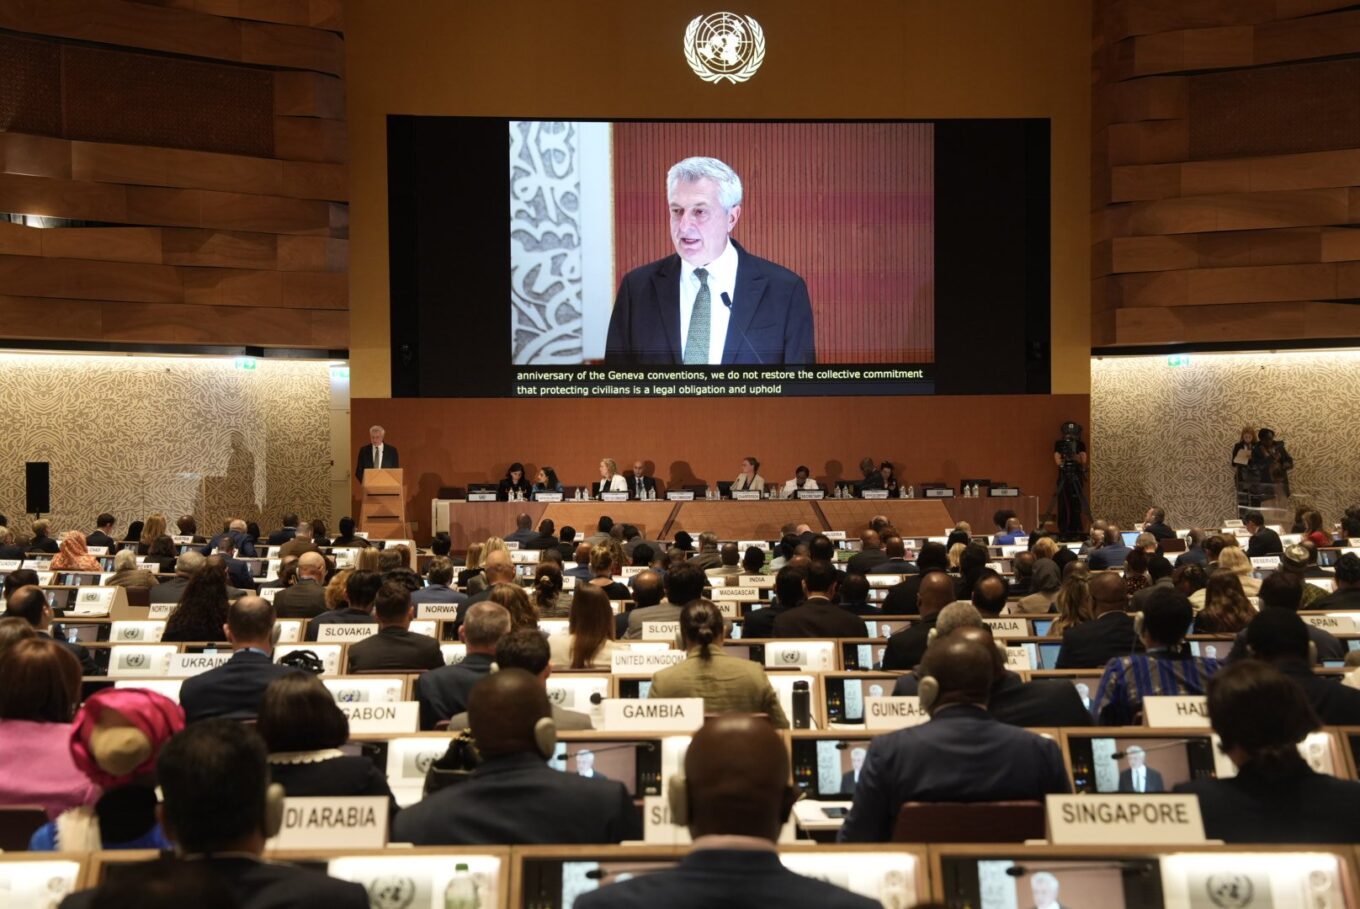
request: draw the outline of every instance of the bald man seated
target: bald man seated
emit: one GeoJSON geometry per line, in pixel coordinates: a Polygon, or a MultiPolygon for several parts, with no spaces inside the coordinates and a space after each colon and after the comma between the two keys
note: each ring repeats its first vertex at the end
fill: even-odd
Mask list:
{"type": "Polygon", "coordinates": [[[931,698],[925,677],[922,681],[921,701],[931,717],[928,723],[872,738],[854,795],[853,805],[838,836],[840,842],[884,842],[891,838],[901,806],[908,802],[979,802],[1044,799],[1046,794],[1071,792],[1062,757],[1057,743],[995,719],[987,709],[994,676],[993,649],[975,640],[952,635],[930,647],[922,664],[923,676],[931,678],[938,693],[931,698]]]}
{"type": "Polygon", "coordinates": [[[326,612],[325,589],[326,561],[319,551],[307,551],[298,556],[296,566],[297,576],[293,585],[279,590],[274,599],[274,607],[279,618],[294,618],[311,619],[326,612]]]}
{"type": "Polygon", "coordinates": [[[579,909],[703,909],[715,906],[769,906],[784,909],[878,909],[881,904],[822,881],[805,878],[787,869],[777,856],[776,841],[798,795],[790,780],[789,756],[779,736],[768,722],[757,717],[732,715],[712,718],[694,736],[684,759],[684,785],[672,784],[671,800],[673,816],[685,817],[694,845],[677,867],[643,875],[579,896],[574,905],[579,909]]]}
{"type": "Polygon", "coordinates": [[[921,619],[890,636],[884,654],[882,668],[886,670],[909,670],[915,668],[925,654],[930,631],[934,628],[941,610],[955,599],[955,579],[945,571],[925,573],[920,580],[917,603],[921,619]]]}
{"type": "Polygon", "coordinates": [[[556,742],[550,702],[540,679],[521,669],[505,669],[488,675],[471,690],[468,706],[468,719],[482,762],[465,782],[439,791],[399,813],[393,825],[391,840],[424,845],[613,844],[641,837],[640,818],[623,783],[565,773],[548,766],[556,742]]]}

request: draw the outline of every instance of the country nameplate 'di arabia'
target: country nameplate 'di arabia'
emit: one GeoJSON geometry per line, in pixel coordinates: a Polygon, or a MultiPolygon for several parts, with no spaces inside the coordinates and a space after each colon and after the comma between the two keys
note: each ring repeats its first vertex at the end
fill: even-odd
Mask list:
{"type": "Polygon", "coordinates": [[[716,84],[726,81],[735,84],[744,82],[751,78],[763,63],[766,51],[766,41],[763,29],[753,17],[727,12],[718,12],[707,15],[696,16],[687,26],[684,37],[684,56],[694,73],[704,81],[716,84]]]}

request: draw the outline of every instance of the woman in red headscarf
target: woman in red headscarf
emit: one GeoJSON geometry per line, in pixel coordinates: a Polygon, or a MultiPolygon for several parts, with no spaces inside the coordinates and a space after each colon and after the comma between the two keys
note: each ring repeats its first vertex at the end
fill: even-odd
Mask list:
{"type": "Polygon", "coordinates": [[[101,572],[102,568],[98,560],[88,552],[85,534],[79,531],[68,531],[62,538],[59,551],[53,558],[50,565],[52,570],[80,571],[85,572],[101,572]]]}
{"type": "Polygon", "coordinates": [[[155,765],[161,748],[170,737],[184,728],[184,714],[179,705],[154,691],[131,689],[104,689],[91,696],[77,712],[70,735],[70,753],[76,767],[103,791],[96,804],[70,809],[39,829],[30,840],[30,851],[90,851],[104,849],[170,849],[156,816],[155,765]]]}

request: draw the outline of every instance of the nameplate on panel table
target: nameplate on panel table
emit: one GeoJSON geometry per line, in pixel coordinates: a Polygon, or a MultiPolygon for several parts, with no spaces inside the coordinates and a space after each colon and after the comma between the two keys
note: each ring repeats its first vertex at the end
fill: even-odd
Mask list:
{"type": "Polygon", "coordinates": [[[452,602],[422,602],[417,604],[417,619],[429,620],[451,619],[456,617],[460,604],[452,602]]]}
{"type": "Polygon", "coordinates": [[[1143,699],[1144,711],[1144,725],[1155,728],[1209,728],[1210,724],[1207,706],[1207,698],[1203,696],[1148,696],[1143,699]]]}
{"type": "Polygon", "coordinates": [[[732,490],[730,494],[733,501],[760,501],[762,497],[761,490],[732,490]]]}
{"type": "Polygon", "coordinates": [[[747,600],[754,601],[760,599],[760,588],[741,586],[714,586],[712,590],[711,600],[747,600]]]}
{"type": "Polygon", "coordinates": [[[861,497],[866,500],[885,500],[889,498],[889,491],[886,489],[868,489],[862,491],[861,497]]]}
{"type": "Polygon", "coordinates": [[[498,501],[498,495],[494,492],[468,492],[466,501],[471,502],[494,502],[498,501]]]}
{"type": "Polygon", "coordinates": [[[560,492],[539,492],[534,494],[535,501],[542,503],[561,503],[564,499],[564,494],[560,492]]]}
{"type": "Polygon", "coordinates": [[[929,713],[921,706],[919,696],[870,696],[864,698],[864,718],[866,729],[870,731],[889,731],[922,724],[929,719],[929,713]]]}
{"type": "Polygon", "coordinates": [[[1046,802],[1049,841],[1055,845],[1105,845],[1128,846],[1157,845],[1188,845],[1206,842],[1198,797],[1192,794],[1086,794],[1075,795],[1047,795],[1046,802]]]}
{"type": "Polygon", "coordinates": [[[1327,631],[1333,634],[1351,634],[1358,631],[1354,617],[1328,614],[1329,615],[1314,615],[1302,616],[1303,620],[1310,625],[1327,631]]]}
{"type": "Polygon", "coordinates": [[[369,622],[339,623],[322,623],[318,628],[317,643],[345,643],[356,642],[377,634],[379,625],[369,622]]]}
{"type": "Polygon", "coordinates": [[[285,798],[283,824],[277,836],[267,843],[267,848],[308,850],[329,849],[381,849],[387,844],[389,808],[387,796],[321,796],[285,798]]]}
{"type": "Polygon", "coordinates": [[[166,619],[175,608],[177,604],[173,603],[151,603],[149,606],[149,619],[166,619]]]}
{"type": "Polygon", "coordinates": [[[767,552],[771,549],[768,541],[762,540],[739,540],[737,543],[738,549],[744,554],[747,549],[754,548],[767,552]]]}
{"type": "Polygon", "coordinates": [[[999,618],[983,618],[984,623],[990,627],[994,638],[1005,638],[1026,637],[1032,634],[1028,619],[1016,617],[1001,617],[999,618]]]}
{"type": "Polygon", "coordinates": [[[670,649],[657,651],[615,651],[611,656],[611,673],[653,673],[682,662],[687,654],[683,651],[670,649]]]}
{"type": "Polygon", "coordinates": [[[1017,497],[1020,495],[1020,489],[1013,487],[990,487],[987,492],[988,497],[1004,497],[1002,498],[1017,497]]]}
{"type": "Polygon", "coordinates": [[[6,572],[15,571],[20,569],[22,560],[16,559],[11,559],[7,560],[0,560],[0,571],[6,572]]]}
{"type": "Polygon", "coordinates": [[[602,729],[609,732],[628,731],[663,731],[692,732],[698,730],[704,723],[704,700],[699,698],[653,699],[615,699],[606,699],[602,706],[602,729]]]}
{"type": "Polygon", "coordinates": [[[643,621],[642,626],[642,641],[675,641],[679,633],[679,621],[643,621]]]}
{"type": "Polygon", "coordinates": [[[413,700],[393,702],[337,702],[337,706],[348,719],[350,734],[387,734],[391,733],[406,734],[417,732],[419,723],[419,704],[413,700]]]}
{"type": "Polygon", "coordinates": [[[800,489],[795,491],[796,498],[799,500],[823,500],[825,497],[825,490],[819,489],[814,490],[800,489]]]}
{"type": "Polygon", "coordinates": [[[953,498],[956,492],[951,488],[927,488],[923,490],[924,498],[953,498]]]}
{"type": "Polygon", "coordinates": [[[1005,668],[1012,671],[1025,671],[1034,669],[1028,651],[1025,647],[1007,646],[1005,668]]]}
{"type": "Polygon", "coordinates": [[[616,503],[627,502],[629,499],[629,493],[625,491],[605,491],[600,494],[599,501],[609,503],[616,503]]]}
{"type": "Polygon", "coordinates": [[[231,659],[234,654],[230,651],[221,651],[213,653],[174,653],[171,658],[165,675],[176,678],[191,677],[211,670],[223,665],[231,659]]]}
{"type": "Polygon", "coordinates": [[[1268,555],[1264,556],[1252,557],[1250,561],[1253,567],[1259,569],[1275,569],[1279,567],[1282,558],[1278,555],[1268,555]]]}
{"type": "Polygon", "coordinates": [[[115,621],[111,623],[109,641],[116,642],[155,643],[160,641],[165,625],[164,621],[115,621]]]}
{"type": "Polygon", "coordinates": [[[77,591],[74,601],[66,611],[68,616],[108,616],[118,591],[122,588],[112,587],[84,587],[77,591]]]}
{"type": "Polygon", "coordinates": [[[666,495],[667,501],[694,501],[695,495],[694,490],[669,490],[666,495]]]}
{"type": "Polygon", "coordinates": [[[728,600],[716,599],[712,601],[723,617],[729,619],[739,619],[743,616],[741,607],[742,601],[738,600],[728,600]]]}

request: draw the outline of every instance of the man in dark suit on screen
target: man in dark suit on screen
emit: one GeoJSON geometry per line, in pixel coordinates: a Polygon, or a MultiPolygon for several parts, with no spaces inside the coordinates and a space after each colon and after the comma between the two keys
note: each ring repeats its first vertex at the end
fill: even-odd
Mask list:
{"type": "Polygon", "coordinates": [[[1156,770],[1146,766],[1144,748],[1133,744],[1126,751],[1128,767],[1120,771],[1118,791],[1122,793],[1161,793],[1166,791],[1162,775],[1156,770]]]}
{"type": "Polygon", "coordinates": [[[731,167],[714,158],[692,157],[673,165],[667,176],[670,234],[677,253],[633,270],[624,276],[613,308],[607,337],[606,358],[609,362],[671,365],[770,364],[811,363],[816,361],[813,319],[806,283],[794,272],[748,253],[728,237],[741,216],[742,183],[731,167]]]}
{"type": "Polygon", "coordinates": [[[356,479],[362,482],[365,471],[371,468],[396,468],[400,467],[398,452],[396,447],[384,444],[385,431],[382,426],[375,425],[370,428],[370,445],[360,447],[358,461],[355,473],[356,479]]]}

